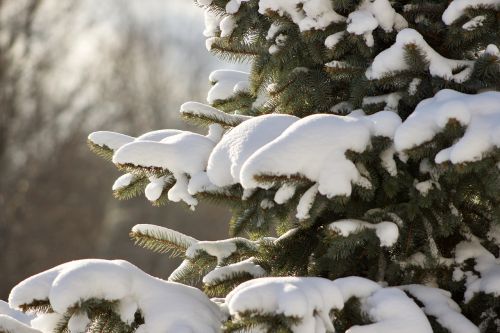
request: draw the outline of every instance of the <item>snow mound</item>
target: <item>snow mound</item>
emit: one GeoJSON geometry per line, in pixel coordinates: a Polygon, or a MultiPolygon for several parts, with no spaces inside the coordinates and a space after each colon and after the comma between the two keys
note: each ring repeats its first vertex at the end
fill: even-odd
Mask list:
{"type": "Polygon", "coordinates": [[[481,6],[485,7],[486,6],[490,6],[496,9],[500,8],[500,0],[452,0],[442,15],[442,19],[445,24],[450,25],[456,20],[462,16],[467,8],[477,8],[481,6]]]}
{"type": "Polygon", "coordinates": [[[49,300],[56,314],[63,314],[71,307],[83,301],[94,298],[119,302],[118,310],[121,317],[125,322],[132,322],[134,317],[135,309],[139,309],[146,322],[137,328],[142,332],[220,332],[221,314],[217,306],[213,303],[198,289],[152,277],[126,261],[118,260],[113,261],[92,259],[69,262],[29,278],[14,287],[9,297],[10,306],[16,307],[31,303],[35,300],[49,300]],[[194,311],[196,317],[191,316],[194,311]]]}
{"type": "Polygon", "coordinates": [[[460,308],[451,298],[451,293],[441,289],[414,284],[414,285],[401,286],[400,289],[404,290],[420,301],[424,305],[423,310],[427,315],[435,317],[439,324],[453,333],[479,333],[479,328],[468,319],[459,312],[461,312],[460,308]]]}
{"type": "Polygon", "coordinates": [[[346,21],[345,17],[339,14],[334,11],[330,0],[259,0],[259,13],[264,15],[268,11],[272,11],[277,13],[281,16],[287,15],[299,27],[300,31],[317,30],[323,30],[331,24],[346,21]]]}
{"type": "Polygon", "coordinates": [[[465,283],[466,289],[464,297],[465,302],[469,302],[473,297],[477,293],[483,292],[488,294],[492,294],[496,297],[500,297],[500,258],[495,258],[495,256],[483,247],[478,239],[472,236],[469,241],[463,241],[456,246],[455,251],[455,260],[457,264],[461,265],[468,259],[474,259],[475,263],[474,270],[480,274],[479,276],[474,272],[466,271],[462,271],[461,266],[456,267],[453,276],[453,280],[458,281],[465,278],[465,283]]]}
{"type": "MultiPolygon", "coordinates": [[[[189,180],[186,175],[195,176],[204,172],[207,164],[209,155],[222,134],[222,126],[214,124],[210,126],[209,134],[205,136],[187,131],[183,131],[179,134],[172,135],[165,138],[158,142],[152,141],[136,141],[126,144],[116,151],[113,157],[113,162],[118,165],[131,165],[149,168],[157,168],[170,171],[173,175],[176,181],[173,187],[168,191],[168,199],[175,202],[184,201],[192,208],[197,205],[197,201],[188,191],[189,180]]],[[[148,188],[147,195],[149,200],[154,201],[158,199],[162,192],[163,186],[166,182],[165,177],[150,179],[151,182],[148,188]]]]}
{"type": "Polygon", "coordinates": [[[339,233],[344,237],[347,237],[352,234],[360,231],[364,229],[373,229],[380,241],[381,246],[386,247],[390,247],[394,245],[397,241],[399,236],[399,231],[398,227],[395,223],[386,221],[375,224],[359,220],[351,219],[346,219],[344,220],[339,220],[329,224],[329,229],[339,233]]]}
{"type": "Polygon", "coordinates": [[[221,267],[217,267],[213,270],[203,277],[203,283],[208,286],[213,285],[218,281],[227,279],[236,274],[241,273],[246,273],[254,277],[254,278],[258,278],[266,275],[265,270],[259,265],[254,263],[255,258],[251,257],[251,258],[232,264],[225,266],[221,267]]]}
{"type": "Polygon", "coordinates": [[[113,157],[113,163],[118,164],[131,164],[136,166],[161,168],[176,173],[184,173],[193,174],[204,170],[210,153],[215,145],[215,143],[207,137],[191,132],[183,131],[182,133],[165,138],[159,142],[149,141],[140,141],[128,143],[116,151],[113,157]]]}
{"type": "Polygon", "coordinates": [[[30,327],[30,321],[34,318],[20,311],[13,309],[4,301],[0,300],[0,332],[25,333],[39,333],[41,332],[30,327]]]}
{"type": "Polygon", "coordinates": [[[342,295],[337,287],[329,280],[316,277],[266,277],[252,280],[242,283],[229,293],[225,300],[231,315],[236,316],[247,311],[255,311],[262,314],[269,313],[282,314],[286,316],[297,316],[302,318],[301,322],[293,328],[293,332],[326,332],[325,328],[330,332],[335,332],[329,314],[332,309],[342,309],[344,304],[342,295]]]}
{"type": "Polygon", "coordinates": [[[248,78],[249,74],[245,72],[233,70],[217,70],[212,72],[209,76],[210,81],[213,85],[209,91],[207,97],[207,103],[212,104],[218,100],[226,100],[232,97],[239,92],[247,92],[249,88],[249,83],[248,78]]]}
{"type": "Polygon", "coordinates": [[[393,8],[388,0],[365,0],[358,6],[357,10],[349,14],[347,21],[347,32],[364,36],[367,46],[372,47],[374,43],[372,32],[380,26],[385,32],[392,32],[394,29],[399,31],[408,26],[407,21],[399,14],[393,8]]]}
{"type": "Polygon", "coordinates": [[[273,313],[299,317],[302,321],[291,328],[293,333],[314,332],[320,333],[335,332],[329,313],[333,309],[342,309],[347,301],[353,297],[360,299],[363,311],[369,316],[373,323],[361,326],[357,325],[350,328],[345,332],[354,333],[372,333],[376,332],[393,333],[432,333],[432,329],[425,314],[414,301],[398,288],[382,288],[379,284],[364,278],[352,276],[331,281],[323,278],[315,277],[270,277],[254,279],[241,284],[228,294],[224,302],[231,315],[237,320],[245,313],[250,311],[262,314],[273,313]]]}
{"type": "Polygon", "coordinates": [[[29,326],[29,324],[27,323],[22,322],[10,316],[2,314],[0,314],[0,331],[10,333],[10,332],[15,333],[40,333],[42,332],[29,326]]]}
{"type": "Polygon", "coordinates": [[[91,133],[88,137],[88,140],[94,144],[103,147],[107,147],[112,150],[116,150],[127,143],[132,142],[135,138],[127,135],[115,132],[109,131],[99,131],[91,133]]]}
{"type": "Polygon", "coordinates": [[[299,119],[295,116],[272,114],[252,118],[242,123],[223,136],[221,140],[215,147],[208,161],[207,173],[211,182],[220,187],[231,185],[239,182],[241,169],[245,161],[257,150],[280,135],[286,128],[299,119]]]}
{"type": "Polygon", "coordinates": [[[472,71],[473,62],[465,60],[455,60],[446,58],[442,56],[429,46],[420,33],[413,29],[406,28],[400,31],[396,38],[396,42],[389,48],[379,53],[374,59],[371,65],[367,70],[365,74],[367,78],[371,80],[375,79],[379,79],[392,72],[406,70],[410,68],[405,59],[405,47],[409,45],[417,45],[424,55],[429,64],[429,68],[430,74],[448,80],[452,80],[458,83],[463,82],[468,79],[472,71]],[[454,75],[453,71],[460,67],[466,67],[454,75]]]}
{"type": "Polygon", "coordinates": [[[137,141],[157,141],[155,142],[161,141],[161,140],[174,135],[180,134],[184,131],[176,129],[163,129],[161,130],[157,130],[148,132],[141,135],[134,140],[137,141]]]}
{"type": "Polygon", "coordinates": [[[350,333],[372,333],[376,332],[393,333],[433,333],[432,328],[423,312],[416,303],[412,300],[402,291],[396,288],[384,288],[376,291],[370,296],[362,302],[363,309],[375,323],[359,326],[357,325],[352,327],[347,331],[350,333]]]}
{"type": "Polygon", "coordinates": [[[348,116],[324,115],[324,114],[308,116],[297,121],[289,127],[277,138],[258,150],[244,163],[240,175],[240,182],[244,188],[254,188],[260,186],[255,177],[260,175],[283,176],[288,177],[299,174],[319,184],[318,192],[330,198],[337,195],[350,195],[352,190],[351,183],[359,183],[365,180],[352,162],[345,157],[345,151],[363,152],[370,146],[371,136],[383,136],[392,138],[401,121],[399,117],[393,112],[383,111],[366,117],[363,112],[359,110],[353,112],[348,116]]]}
{"type": "Polygon", "coordinates": [[[418,104],[415,110],[396,131],[395,144],[397,150],[402,151],[410,149],[429,141],[445,127],[449,120],[454,119],[466,128],[465,135],[451,146],[439,152],[435,158],[436,163],[449,161],[455,164],[480,160],[486,154],[495,147],[500,147],[500,92],[486,92],[474,95],[470,95],[447,89],[438,92],[434,97],[424,100],[418,104]]]}

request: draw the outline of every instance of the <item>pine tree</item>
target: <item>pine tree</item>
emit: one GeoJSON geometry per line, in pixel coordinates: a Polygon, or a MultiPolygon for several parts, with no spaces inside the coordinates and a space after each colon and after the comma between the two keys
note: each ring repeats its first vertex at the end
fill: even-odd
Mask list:
{"type": "Polygon", "coordinates": [[[206,135],[172,129],[150,132],[136,138],[113,132],[93,132],[89,137],[90,148],[125,172],[113,185],[113,194],[120,200],[143,194],[157,206],[169,201],[182,202],[194,210],[200,199],[226,205],[232,210],[229,240],[201,241],[166,228],[150,225],[136,225],[129,234],[138,246],[185,259],[166,281],[153,278],[127,262],[99,260],[76,261],[62,265],[21,282],[10,294],[10,306],[37,313],[30,329],[21,313],[0,317],[0,328],[10,332],[350,332],[452,332],[500,332],[500,83],[500,0],[197,0],[205,8],[207,48],[222,59],[251,64],[250,73],[222,70],[211,74],[212,87],[205,104],[190,101],[181,106],[181,116],[209,129],[206,135]],[[200,287],[203,292],[181,284],[200,287]]]}

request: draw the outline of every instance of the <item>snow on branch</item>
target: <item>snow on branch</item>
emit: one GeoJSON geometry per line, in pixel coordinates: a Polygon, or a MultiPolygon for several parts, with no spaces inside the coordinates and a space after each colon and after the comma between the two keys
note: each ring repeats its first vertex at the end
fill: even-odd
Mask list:
{"type": "Polygon", "coordinates": [[[363,36],[368,47],[374,46],[374,39],[372,33],[374,30],[380,26],[385,32],[390,32],[394,30],[399,31],[408,26],[407,21],[398,13],[394,9],[388,0],[379,0],[373,1],[365,0],[361,2],[356,11],[350,13],[347,20],[347,32],[363,36]]]}
{"type": "Polygon", "coordinates": [[[228,127],[233,127],[238,125],[244,121],[252,118],[253,117],[243,115],[233,114],[226,113],[208,105],[196,102],[185,102],[181,107],[180,112],[183,117],[187,119],[194,119],[204,123],[216,123],[228,127]]]}
{"type": "Polygon", "coordinates": [[[245,321],[247,315],[264,314],[280,314],[289,317],[300,317],[300,322],[290,325],[293,333],[312,332],[335,332],[333,324],[334,318],[330,318],[329,314],[333,309],[342,310],[346,302],[353,297],[358,298],[361,302],[363,311],[374,322],[366,325],[357,325],[348,329],[348,333],[371,333],[375,332],[394,333],[431,333],[432,329],[426,316],[416,303],[402,291],[396,288],[383,288],[375,282],[359,277],[350,277],[342,278],[332,281],[323,278],[313,277],[269,277],[251,280],[241,284],[228,294],[225,299],[225,303],[234,321],[245,321]]]}
{"type": "Polygon", "coordinates": [[[241,237],[237,237],[228,239],[215,241],[199,241],[193,244],[187,248],[186,253],[186,257],[191,259],[196,257],[200,252],[204,252],[213,257],[217,258],[217,264],[220,265],[223,261],[229,257],[238,250],[238,247],[244,247],[250,249],[255,249],[256,247],[255,243],[247,239],[241,237]]]}
{"type": "Polygon", "coordinates": [[[208,177],[212,183],[220,187],[232,185],[240,182],[240,175],[243,165],[249,157],[263,146],[277,138],[281,133],[300,118],[294,116],[286,115],[273,114],[256,117],[246,121],[237,126],[227,133],[216,146],[212,152],[208,161],[207,172],[208,177]]]}
{"type": "Polygon", "coordinates": [[[327,0],[259,0],[259,14],[266,14],[267,11],[275,12],[281,16],[288,16],[299,27],[300,31],[317,30],[323,30],[331,24],[343,22],[347,19],[333,10],[331,1],[327,0]]]}
{"type": "Polygon", "coordinates": [[[233,70],[216,70],[211,73],[209,77],[210,82],[213,84],[207,95],[207,102],[212,105],[218,101],[223,101],[231,98],[237,94],[241,92],[249,92],[249,82],[248,80],[249,74],[245,72],[233,70]]]}
{"type": "Polygon", "coordinates": [[[496,297],[500,297],[500,258],[496,258],[494,255],[481,245],[480,240],[472,235],[470,240],[460,242],[455,249],[455,261],[458,265],[453,272],[453,281],[459,281],[465,278],[465,288],[464,301],[467,303],[472,299],[474,295],[481,292],[494,295],[496,297]],[[474,271],[465,270],[466,265],[465,261],[473,258],[475,262],[474,271]]]}
{"type": "Polygon", "coordinates": [[[450,25],[454,22],[459,18],[464,15],[466,9],[471,9],[481,7],[489,7],[493,9],[500,9],[500,0],[452,0],[442,15],[442,19],[445,24],[450,25]]]}
{"type": "Polygon", "coordinates": [[[446,127],[449,121],[454,120],[466,127],[465,134],[451,146],[440,151],[435,158],[435,163],[442,163],[448,161],[454,164],[477,161],[481,159],[496,147],[500,147],[500,92],[493,91],[470,95],[447,89],[438,92],[434,97],[424,100],[418,104],[415,110],[397,130],[394,138],[396,149],[400,152],[411,149],[431,140],[446,127]]]}
{"type": "Polygon", "coordinates": [[[398,287],[417,299],[424,305],[423,310],[427,315],[435,317],[438,323],[452,333],[480,333],[479,328],[463,315],[461,313],[460,307],[452,300],[451,293],[442,289],[434,288],[426,286],[414,284],[398,287]]]}
{"type": "Polygon", "coordinates": [[[171,252],[175,256],[184,254],[189,247],[198,242],[198,240],[174,230],[159,226],[147,224],[138,224],[133,227],[130,234],[130,237],[135,240],[136,244],[156,252],[162,253],[171,252]]]}
{"type": "Polygon", "coordinates": [[[220,332],[220,326],[222,317],[218,306],[210,301],[202,292],[194,288],[152,277],[126,261],[118,260],[109,261],[107,260],[89,259],[69,262],[29,278],[14,287],[9,297],[9,302],[12,307],[18,307],[39,300],[48,299],[55,313],[62,315],[72,308],[87,300],[95,299],[119,302],[115,310],[124,323],[133,323],[136,311],[140,311],[145,323],[138,325],[137,332],[200,332],[220,332]],[[189,315],[194,312],[196,316],[189,315]]]}
{"type": "Polygon", "coordinates": [[[40,333],[40,331],[35,329],[31,327],[30,323],[33,317],[22,312],[11,308],[6,302],[0,300],[0,332],[25,333],[40,333]]]}
{"type": "Polygon", "coordinates": [[[219,282],[230,278],[235,275],[244,273],[249,275],[255,278],[259,278],[266,275],[266,271],[259,265],[253,262],[256,260],[252,257],[245,260],[236,263],[221,267],[217,267],[204,276],[202,281],[205,285],[210,286],[215,284],[219,282]]]}
{"type": "Polygon", "coordinates": [[[446,80],[450,80],[461,83],[467,80],[470,76],[474,62],[466,60],[454,60],[446,58],[442,56],[429,46],[420,33],[413,29],[406,28],[400,31],[396,38],[396,42],[389,48],[379,53],[374,59],[371,65],[367,70],[365,74],[368,79],[372,80],[379,79],[394,72],[406,70],[410,69],[410,65],[406,61],[406,47],[413,45],[417,46],[424,55],[429,65],[429,71],[432,76],[440,77],[446,80]],[[464,68],[457,73],[453,72],[460,68],[464,68]]]}
{"type": "Polygon", "coordinates": [[[264,175],[288,177],[295,175],[301,175],[319,184],[318,192],[330,198],[337,195],[350,195],[352,190],[352,183],[361,183],[364,179],[352,161],[348,160],[345,155],[348,150],[360,153],[369,148],[372,136],[382,136],[392,138],[401,121],[395,113],[386,111],[379,112],[366,117],[362,111],[355,111],[347,116],[325,115],[314,115],[303,118],[297,121],[289,127],[276,139],[254,153],[245,163],[241,170],[240,181],[244,188],[260,187],[257,177],[264,175]]]}
{"type": "Polygon", "coordinates": [[[386,221],[375,224],[359,220],[351,219],[346,219],[344,220],[339,220],[329,224],[329,229],[337,232],[344,237],[347,237],[352,234],[363,230],[364,229],[373,229],[380,241],[381,246],[386,247],[390,247],[394,245],[397,241],[399,236],[399,231],[398,227],[395,223],[386,221]]]}

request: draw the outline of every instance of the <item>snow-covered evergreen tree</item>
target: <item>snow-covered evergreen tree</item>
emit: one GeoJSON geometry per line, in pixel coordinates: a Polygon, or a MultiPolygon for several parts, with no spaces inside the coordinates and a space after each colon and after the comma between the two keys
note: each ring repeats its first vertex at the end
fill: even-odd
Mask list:
{"type": "Polygon", "coordinates": [[[414,333],[439,332],[461,333],[500,332],[500,63],[500,0],[197,0],[206,10],[207,48],[224,59],[250,62],[251,73],[223,70],[211,73],[208,105],[190,101],[181,106],[182,117],[208,127],[208,135],[171,129],[149,132],[136,138],[113,132],[93,132],[89,137],[90,147],[126,173],[113,184],[114,195],[121,200],[143,193],[155,206],[169,201],[182,202],[194,209],[200,200],[210,200],[231,207],[230,239],[204,242],[163,227],[137,224],[130,233],[136,243],[155,251],[182,257],[184,261],[166,281],[154,278],[125,261],[85,260],[67,263],[22,281],[10,293],[9,306],[0,303],[0,332],[176,332],[285,332],[414,333]],[[11,308],[28,311],[28,316],[11,308]]]}

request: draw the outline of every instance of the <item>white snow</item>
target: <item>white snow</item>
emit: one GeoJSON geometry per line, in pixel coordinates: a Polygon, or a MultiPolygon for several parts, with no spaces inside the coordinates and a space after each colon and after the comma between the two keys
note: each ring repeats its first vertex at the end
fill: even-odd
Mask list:
{"type": "Polygon", "coordinates": [[[230,16],[226,16],[220,21],[220,25],[221,37],[229,37],[237,26],[235,19],[232,15],[228,15],[230,16]]]}
{"type": "Polygon", "coordinates": [[[70,333],[85,333],[87,327],[90,323],[91,322],[86,313],[79,311],[80,312],[75,312],[71,317],[68,322],[68,328],[70,333]]]}
{"type": "Polygon", "coordinates": [[[249,74],[245,72],[233,70],[216,70],[211,73],[209,77],[210,83],[211,81],[213,85],[209,91],[207,97],[207,103],[212,104],[218,100],[226,100],[234,96],[234,94],[240,91],[242,87],[248,87],[248,78],[249,74]]]}
{"type": "Polygon", "coordinates": [[[372,33],[379,25],[384,31],[389,32],[394,30],[399,31],[408,26],[407,21],[399,14],[394,10],[388,0],[365,0],[358,6],[357,10],[349,14],[347,22],[347,32],[364,36],[367,46],[371,47],[374,45],[374,41],[372,33]]]}
{"type": "Polygon", "coordinates": [[[114,191],[124,188],[128,186],[136,179],[134,174],[130,173],[126,173],[117,178],[114,183],[112,187],[113,192],[114,191]]]}
{"type": "Polygon", "coordinates": [[[500,52],[497,46],[493,44],[489,44],[485,50],[484,53],[485,53],[492,56],[500,57],[500,52]]]}
{"type": "Polygon", "coordinates": [[[474,18],[462,25],[462,29],[470,31],[475,29],[478,27],[482,26],[484,21],[487,18],[484,16],[476,16],[474,18]]]}
{"type": "Polygon", "coordinates": [[[186,175],[182,173],[174,173],[174,177],[176,180],[176,182],[167,193],[167,196],[170,201],[177,202],[183,201],[190,206],[191,210],[194,210],[194,208],[198,203],[197,199],[192,196],[189,192],[189,186],[188,179],[186,175]]]}
{"type": "MultiPolygon", "coordinates": [[[[92,259],[69,262],[29,278],[14,287],[9,297],[10,306],[17,307],[23,304],[28,304],[35,300],[41,300],[48,299],[56,313],[51,315],[59,315],[65,313],[69,308],[85,300],[95,298],[116,301],[124,300],[129,303],[132,298],[144,317],[145,323],[138,328],[142,332],[220,332],[220,327],[222,316],[218,307],[213,303],[198,289],[172,282],[168,282],[152,277],[126,261],[118,260],[113,261],[92,259]],[[196,317],[192,317],[192,313],[196,313],[196,317]]],[[[42,318],[41,325],[50,326],[48,322],[42,318]]],[[[74,324],[79,327],[82,321],[78,321],[74,324]]]]}
{"type": "Polygon", "coordinates": [[[157,167],[168,170],[174,173],[177,172],[193,174],[200,171],[204,170],[210,152],[215,145],[213,141],[206,137],[192,132],[183,131],[182,133],[165,138],[159,142],[147,141],[140,141],[128,143],[116,151],[113,157],[114,164],[132,164],[137,166],[150,167],[157,167]]]}
{"type": "Polygon", "coordinates": [[[203,283],[209,286],[214,284],[221,280],[225,280],[229,278],[233,275],[239,273],[247,273],[256,278],[262,277],[266,275],[265,270],[261,266],[254,263],[255,258],[252,257],[245,260],[236,263],[221,267],[217,267],[204,276],[203,283]]]}
{"type": "Polygon", "coordinates": [[[296,190],[296,186],[291,184],[285,183],[277,190],[274,197],[274,201],[278,204],[283,204],[287,202],[288,200],[292,198],[295,193],[296,190]]]}
{"type": "Polygon", "coordinates": [[[404,47],[412,44],[417,45],[424,55],[429,64],[429,70],[431,75],[440,77],[447,80],[452,80],[458,83],[462,82],[469,78],[472,70],[473,62],[466,60],[454,60],[446,58],[442,56],[429,46],[420,33],[413,29],[406,28],[400,31],[396,38],[396,42],[389,48],[379,53],[374,59],[371,65],[367,70],[365,74],[368,79],[379,79],[388,74],[395,71],[400,71],[408,69],[409,67],[405,60],[405,52],[404,47]],[[466,68],[453,75],[453,69],[464,66],[466,68]]]}
{"type": "Polygon", "coordinates": [[[328,0],[259,0],[259,13],[264,15],[268,11],[272,11],[277,13],[281,16],[287,15],[299,27],[300,31],[317,30],[323,30],[331,24],[345,21],[345,17],[337,13],[333,10],[331,2],[328,0]]]}
{"type": "Polygon", "coordinates": [[[435,188],[434,187],[439,185],[439,184],[432,180],[427,180],[425,181],[419,182],[414,185],[416,189],[420,192],[421,195],[425,197],[431,189],[435,188]]]}
{"type": "Polygon", "coordinates": [[[467,128],[463,137],[449,147],[439,152],[435,158],[436,163],[449,161],[455,164],[460,163],[480,160],[486,154],[495,147],[500,147],[500,92],[491,91],[473,95],[465,94],[447,89],[439,91],[434,97],[421,101],[415,110],[397,130],[394,141],[397,150],[402,151],[413,148],[430,140],[445,127],[450,119],[454,119],[467,128]]]}
{"type": "Polygon", "coordinates": [[[419,307],[402,291],[396,288],[384,288],[376,291],[362,303],[364,310],[375,323],[360,326],[356,325],[348,329],[345,333],[372,333],[376,332],[391,333],[432,333],[433,331],[425,315],[419,307]]]}
{"type": "Polygon", "coordinates": [[[316,185],[311,186],[301,197],[297,206],[297,210],[296,217],[300,220],[304,220],[310,218],[310,214],[309,213],[311,208],[314,203],[316,196],[318,192],[319,184],[314,184],[316,185]]]}
{"type": "Polygon", "coordinates": [[[297,316],[303,319],[301,323],[291,328],[294,333],[313,332],[335,332],[329,314],[332,309],[343,309],[343,298],[338,288],[329,280],[316,277],[269,277],[250,280],[239,285],[227,295],[226,301],[230,314],[238,318],[238,314],[248,311],[256,311],[260,313],[275,313],[290,316],[297,316]]]}
{"type": "Polygon", "coordinates": [[[89,140],[94,144],[103,147],[108,147],[109,149],[116,150],[127,143],[132,142],[135,138],[130,136],[115,132],[107,131],[98,131],[92,133],[88,136],[88,140],[89,140]]]}
{"type": "Polygon", "coordinates": [[[25,323],[18,320],[10,316],[4,314],[0,314],[0,331],[2,332],[11,333],[9,332],[16,333],[41,333],[40,331],[29,326],[29,323],[25,323]]]}
{"type": "Polygon", "coordinates": [[[320,114],[308,116],[297,121],[289,127],[277,138],[255,152],[244,164],[240,173],[240,182],[244,188],[252,188],[260,185],[254,177],[259,175],[290,176],[298,174],[318,183],[318,192],[330,198],[337,195],[350,195],[352,190],[351,182],[358,183],[362,177],[354,164],[344,156],[347,150],[362,152],[369,148],[371,136],[384,136],[392,138],[401,121],[399,117],[393,112],[383,111],[366,117],[360,110],[351,112],[348,116],[341,116],[320,114]]]}
{"type": "Polygon", "coordinates": [[[260,148],[277,137],[287,128],[299,118],[287,115],[272,114],[252,118],[240,124],[227,133],[215,147],[208,160],[207,173],[211,182],[220,187],[231,185],[239,182],[242,167],[246,160],[260,148]]]}
{"type": "Polygon", "coordinates": [[[347,31],[354,34],[359,35],[364,35],[367,46],[372,47],[374,44],[374,40],[372,35],[372,31],[378,27],[378,22],[372,14],[372,13],[366,10],[358,10],[349,14],[347,22],[347,31]]]}
{"type": "Polygon", "coordinates": [[[14,309],[9,306],[9,304],[1,300],[0,301],[0,332],[25,333],[39,333],[41,332],[30,327],[30,322],[33,318],[33,316],[24,313],[20,311],[14,309]]]}
{"type": "MultiPolygon", "coordinates": [[[[192,197],[188,191],[188,180],[186,175],[195,175],[205,170],[209,156],[212,150],[222,133],[222,128],[218,125],[211,125],[208,135],[204,136],[191,132],[183,131],[179,134],[166,137],[159,142],[149,141],[136,141],[125,145],[116,151],[113,157],[113,162],[118,165],[123,164],[131,164],[136,166],[160,168],[171,171],[176,181],[173,187],[168,191],[168,199],[176,202],[182,200],[193,208],[197,204],[197,200],[192,197]]],[[[156,199],[161,195],[160,188],[162,188],[161,179],[152,182],[148,190],[148,199],[156,199]]]]}
{"type": "Polygon", "coordinates": [[[180,114],[184,115],[203,116],[211,119],[215,119],[219,120],[223,123],[235,126],[246,120],[250,119],[253,117],[243,115],[233,114],[226,113],[208,105],[196,102],[187,102],[181,105],[180,114]]]}
{"type": "Polygon", "coordinates": [[[329,314],[332,309],[342,309],[346,301],[352,297],[360,298],[362,306],[362,310],[375,322],[361,326],[356,325],[348,329],[345,333],[372,333],[376,332],[393,333],[432,333],[432,329],[423,311],[402,291],[396,288],[383,288],[375,282],[356,276],[337,279],[333,281],[316,277],[273,277],[254,279],[243,283],[230,292],[224,302],[236,322],[240,318],[241,314],[250,311],[264,314],[273,313],[300,317],[302,322],[291,327],[293,333],[306,333],[314,332],[318,333],[335,332],[329,314]]]}
{"type": "Polygon", "coordinates": [[[216,37],[219,30],[219,25],[222,18],[222,17],[218,16],[213,12],[207,9],[204,12],[204,16],[205,28],[203,32],[204,36],[209,38],[212,37],[216,37]]]}
{"type": "Polygon", "coordinates": [[[21,311],[11,308],[8,303],[7,303],[2,300],[0,300],[0,315],[4,315],[12,318],[20,322],[28,325],[33,318],[33,316],[26,314],[21,311]]]}
{"type": "Polygon", "coordinates": [[[186,256],[189,258],[194,258],[200,251],[204,251],[209,255],[217,258],[217,264],[220,265],[223,261],[234,253],[237,249],[237,243],[244,243],[250,247],[255,247],[254,243],[244,238],[237,237],[228,239],[215,241],[199,241],[191,245],[186,251],[186,256]]]}
{"type": "Polygon", "coordinates": [[[386,95],[372,96],[364,96],[362,104],[363,106],[373,104],[385,103],[385,105],[384,110],[389,111],[397,111],[399,102],[402,97],[402,94],[398,92],[393,92],[395,93],[384,94],[386,95]]]}
{"type": "Polygon", "coordinates": [[[324,43],[327,48],[332,49],[333,49],[338,42],[346,35],[345,31],[341,31],[330,35],[326,38],[324,43]]]}
{"type": "Polygon", "coordinates": [[[268,199],[263,199],[260,204],[260,207],[265,210],[265,209],[269,209],[274,207],[274,202],[268,199]]]}
{"type": "Polygon", "coordinates": [[[476,293],[482,292],[492,294],[497,297],[500,296],[500,258],[497,258],[483,247],[478,239],[473,236],[472,235],[470,241],[463,241],[456,246],[455,251],[455,260],[458,264],[462,264],[466,259],[474,259],[476,263],[473,269],[481,274],[478,276],[472,272],[463,272],[458,266],[454,272],[454,279],[459,281],[464,274],[466,277],[466,289],[464,297],[465,302],[469,302],[476,293]]]}
{"type": "Polygon", "coordinates": [[[371,32],[378,27],[378,22],[369,10],[357,10],[357,11],[350,13],[348,17],[347,24],[348,22],[347,28],[347,32],[355,34],[360,35],[364,34],[369,31],[371,32]]]}
{"type": "Polygon", "coordinates": [[[159,199],[162,193],[167,180],[167,176],[158,177],[152,176],[148,178],[150,182],[145,188],[145,195],[148,200],[153,202],[159,199]]]}
{"type": "Polygon", "coordinates": [[[408,94],[411,96],[415,95],[422,80],[419,78],[414,78],[410,83],[408,89],[408,94]]]}
{"type": "Polygon", "coordinates": [[[397,176],[397,167],[396,162],[394,159],[394,155],[396,152],[394,145],[391,145],[391,146],[384,150],[380,153],[379,158],[380,158],[382,167],[393,177],[397,176]]]}
{"type": "Polygon", "coordinates": [[[466,8],[476,8],[482,6],[490,6],[494,9],[500,8],[500,0],[453,0],[448,6],[442,15],[442,19],[445,24],[449,25],[459,18],[463,15],[466,8]]]}
{"type": "Polygon", "coordinates": [[[225,9],[228,14],[233,14],[237,12],[238,12],[242,2],[246,2],[250,0],[230,0],[226,5],[225,9]]]}
{"type": "Polygon", "coordinates": [[[134,140],[137,141],[161,141],[161,140],[174,135],[180,134],[184,131],[176,129],[160,129],[162,130],[157,130],[148,132],[141,135],[134,140]]]}
{"type": "Polygon", "coordinates": [[[381,246],[387,247],[391,247],[397,242],[399,235],[399,231],[398,227],[395,223],[386,221],[381,222],[375,224],[359,220],[353,219],[342,219],[329,224],[329,228],[334,231],[340,233],[343,237],[347,237],[352,234],[360,231],[364,229],[373,229],[380,241],[381,246]]]}
{"type": "Polygon", "coordinates": [[[420,285],[413,284],[399,287],[403,290],[409,293],[424,305],[423,309],[426,314],[435,317],[438,323],[452,333],[479,333],[479,328],[468,319],[460,313],[461,311],[460,307],[451,299],[451,293],[441,289],[420,285]]]}
{"type": "Polygon", "coordinates": [[[373,281],[365,278],[354,276],[349,277],[334,279],[333,283],[339,290],[343,297],[344,302],[348,301],[349,299],[353,297],[361,299],[365,298],[371,295],[378,290],[382,288],[380,285],[373,281]]]}
{"type": "Polygon", "coordinates": [[[45,313],[47,314],[43,314],[39,315],[31,321],[31,326],[36,329],[44,333],[51,333],[55,331],[58,326],[58,325],[63,318],[64,318],[62,314],[58,313],[45,313]]]}
{"type": "Polygon", "coordinates": [[[192,237],[188,236],[184,234],[171,229],[160,226],[148,224],[138,224],[133,227],[131,231],[137,233],[153,236],[163,236],[168,239],[175,239],[183,243],[187,247],[188,247],[198,242],[198,240],[192,237]]]}

